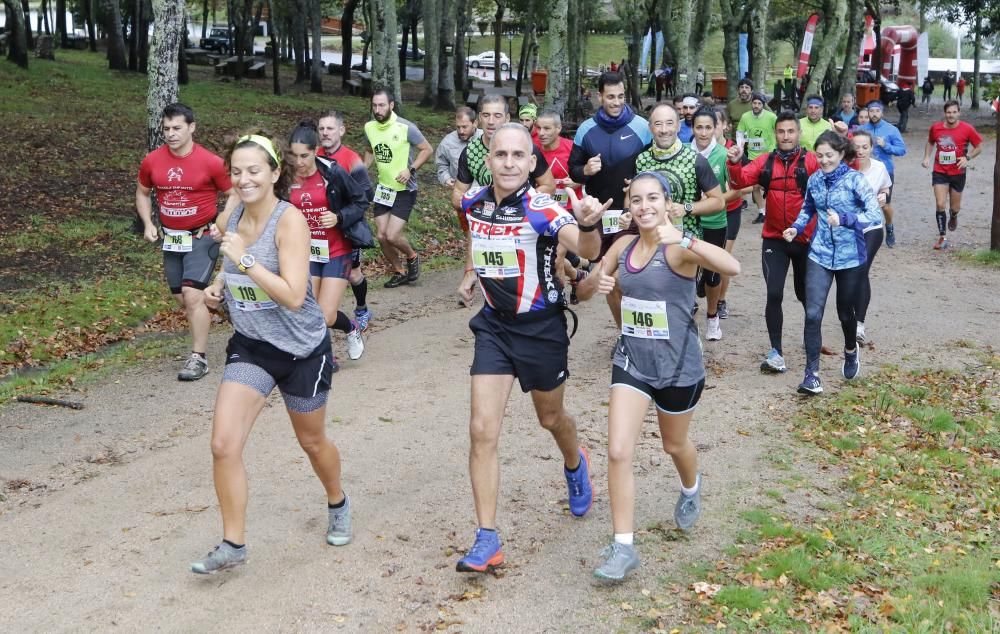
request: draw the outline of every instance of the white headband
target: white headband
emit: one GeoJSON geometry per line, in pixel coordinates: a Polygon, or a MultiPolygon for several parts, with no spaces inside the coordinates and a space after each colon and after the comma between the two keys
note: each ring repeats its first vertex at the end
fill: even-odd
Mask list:
{"type": "Polygon", "coordinates": [[[685,97],[682,101],[682,106],[694,107],[698,106],[701,102],[696,97],[692,97],[688,96],[690,97],[685,97]]]}

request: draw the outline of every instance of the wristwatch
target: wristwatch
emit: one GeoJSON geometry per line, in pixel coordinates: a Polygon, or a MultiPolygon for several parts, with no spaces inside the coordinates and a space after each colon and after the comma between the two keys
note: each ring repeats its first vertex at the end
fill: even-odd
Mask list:
{"type": "Polygon", "coordinates": [[[685,249],[690,249],[696,240],[696,239],[693,233],[685,231],[681,240],[678,242],[678,246],[685,249]]]}
{"type": "Polygon", "coordinates": [[[241,257],[237,263],[238,269],[242,272],[246,272],[250,268],[255,265],[256,260],[252,254],[246,253],[241,257]]]}
{"type": "Polygon", "coordinates": [[[693,205],[691,202],[687,202],[683,204],[683,208],[685,213],[685,216],[689,216],[692,214],[693,210],[693,205]]]}

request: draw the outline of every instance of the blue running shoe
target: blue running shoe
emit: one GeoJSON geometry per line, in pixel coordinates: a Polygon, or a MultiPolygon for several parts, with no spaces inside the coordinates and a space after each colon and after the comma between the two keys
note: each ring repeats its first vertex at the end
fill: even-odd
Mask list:
{"type": "Polygon", "coordinates": [[[766,358],[762,363],[760,367],[761,371],[767,373],[784,373],[787,369],[783,357],[776,349],[772,348],[769,352],[766,358]]]}
{"type": "Polygon", "coordinates": [[[479,528],[476,532],[476,538],[472,547],[464,557],[457,562],[456,571],[461,572],[488,572],[504,563],[504,557],[501,547],[501,543],[497,531],[488,529],[479,528]]]}
{"type": "Polygon", "coordinates": [[[354,313],[355,315],[355,320],[359,329],[363,332],[367,330],[370,321],[373,315],[371,310],[367,308],[361,309],[355,309],[354,313]]]}
{"type": "Polygon", "coordinates": [[[823,390],[819,377],[814,373],[807,370],[804,379],[797,389],[797,393],[810,396],[821,394],[823,390]]]}
{"type": "Polygon", "coordinates": [[[854,352],[847,352],[845,349],[844,360],[842,368],[842,373],[845,379],[850,380],[854,379],[859,375],[861,366],[860,355],[860,346],[856,346],[854,352]]]}
{"type": "Polygon", "coordinates": [[[593,498],[593,489],[589,473],[589,455],[586,449],[581,446],[580,451],[580,466],[575,472],[571,472],[564,467],[564,472],[568,488],[570,510],[574,516],[583,517],[592,506],[593,498]]]}

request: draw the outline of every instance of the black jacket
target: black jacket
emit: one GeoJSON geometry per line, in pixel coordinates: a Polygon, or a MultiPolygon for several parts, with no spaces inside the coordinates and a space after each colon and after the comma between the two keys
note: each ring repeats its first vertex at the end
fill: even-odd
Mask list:
{"type": "Polygon", "coordinates": [[[365,216],[369,203],[365,190],[336,162],[326,157],[315,157],[317,167],[326,185],[327,200],[332,212],[338,217],[338,224],[345,237],[357,248],[374,248],[374,238],[365,216]]]}

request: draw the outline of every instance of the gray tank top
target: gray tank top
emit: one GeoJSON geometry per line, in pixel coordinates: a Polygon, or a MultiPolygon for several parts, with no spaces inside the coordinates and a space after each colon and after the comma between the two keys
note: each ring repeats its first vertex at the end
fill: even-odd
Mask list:
{"type": "MultiPolygon", "coordinates": [[[[311,289],[311,279],[307,284],[306,298],[301,308],[296,312],[275,302],[232,262],[224,257],[223,268],[226,280],[225,295],[232,322],[237,332],[252,339],[268,343],[296,357],[306,357],[319,346],[327,335],[325,320],[311,289]]],[[[257,260],[255,266],[263,267],[276,274],[280,274],[277,247],[275,240],[276,226],[282,215],[292,205],[285,201],[279,201],[258,239],[245,250],[257,260]]],[[[241,203],[233,212],[229,219],[226,232],[235,232],[245,209],[241,203]]]]}
{"type": "Polygon", "coordinates": [[[666,259],[663,248],[658,248],[649,262],[641,269],[630,265],[629,260],[640,238],[635,238],[619,257],[619,285],[623,295],[622,306],[623,329],[612,362],[626,371],[633,377],[657,389],[668,387],[684,387],[696,384],[705,377],[702,349],[697,326],[690,313],[695,301],[695,280],[673,272],[666,259]]]}

